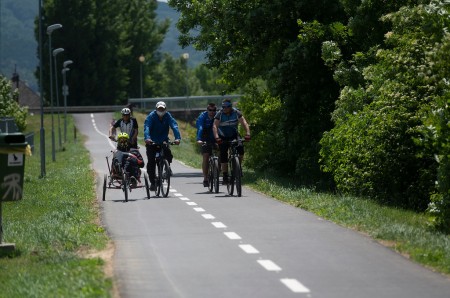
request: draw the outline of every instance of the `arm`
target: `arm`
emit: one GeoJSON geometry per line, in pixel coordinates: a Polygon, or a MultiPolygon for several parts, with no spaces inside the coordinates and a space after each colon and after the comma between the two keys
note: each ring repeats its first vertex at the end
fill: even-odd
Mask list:
{"type": "Polygon", "coordinates": [[[176,142],[181,140],[181,135],[179,130],[178,125],[175,119],[170,115],[171,119],[170,120],[170,126],[174,134],[175,139],[175,143],[176,142]]]}
{"type": "Polygon", "coordinates": [[[197,142],[201,141],[203,132],[203,128],[204,118],[202,113],[197,120],[196,122],[197,132],[197,142]]]}
{"type": "Polygon", "coordinates": [[[133,119],[133,124],[134,122],[133,128],[134,134],[133,132],[132,141],[135,143],[137,143],[138,131],[139,131],[138,126],[137,120],[134,117],[133,119]]]}
{"type": "Polygon", "coordinates": [[[245,118],[243,116],[239,118],[239,121],[244,128],[246,132],[246,135],[249,136],[250,136],[250,129],[248,124],[245,118]]]}
{"type": "Polygon", "coordinates": [[[114,137],[116,134],[116,125],[117,121],[112,125],[110,126],[109,133],[109,138],[111,139],[115,139],[115,137],[114,137]]]}
{"type": "Polygon", "coordinates": [[[144,124],[144,140],[146,144],[151,144],[152,142],[150,134],[151,120],[151,118],[150,113],[146,118],[144,124]]]}
{"type": "Polygon", "coordinates": [[[214,122],[213,126],[213,130],[214,138],[217,139],[219,138],[218,131],[218,127],[220,123],[220,120],[219,119],[215,119],[214,122]]]}

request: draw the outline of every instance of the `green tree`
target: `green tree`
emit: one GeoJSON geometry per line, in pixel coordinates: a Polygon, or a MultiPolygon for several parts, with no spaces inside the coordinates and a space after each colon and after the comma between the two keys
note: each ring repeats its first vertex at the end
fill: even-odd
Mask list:
{"type": "MultiPolygon", "coordinates": [[[[52,48],[61,47],[65,49],[63,54],[58,55],[58,69],[61,69],[62,60],[70,59],[74,61],[68,76],[68,84],[70,88],[69,105],[123,104],[129,96],[139,94],[139,86],[140,78],[138,57],[143,54],[151,67],[154,63],[152,57],[158,56],[154,52],[159,46],[168,27],[168,22],[158,23],[155,18],[156,1],[150,0],[98,0],[92,1],[82,0],[71,2],[69,6],[64,0],[45,1],[43,27],[56,23],[62,24],[63,28],[52,33],[52,48]]],[[[48,65],[48,38],[44,38],[44,78],[49,78],[48,65]]],[[[44,93],[49,94],[49,80],[45,79],[44,93]]]]}
{"type": "Polygon", "coordinates": [[[424,110],[428,110],[430,106],[437,106],[433,99],[441,95],[443,89],[437,88],[437,82],[428,77],[435,77],[433,68],[436,64],[436,46],[443,43],[445,29],[448,25],[447,5],[436,0],[429,5],[422,5],[402,8],[397,12],[386,15],[383,19],[392,23],[392,30],[385,35],[387,48],[376,51],[377,62],[365,68],[363,72],[365,84],[359,88],[345,87],[342,92],[333,116],[335,127],[324,136],[321,142],[324,170],[331,172],[339,189],[344,192],[368,195],[390,203],[424,211],[429,202],[429,194],[433,191],[437,165],[433,152],[423,137],[423,128],[424,110]]]}
{"type": "Polygon", "coordinates": [[[7,78],[0,75],[0,117],[10,117],[14,118],[16,124],[19,130],[20,131],[24,131],[27,125],[26,120],[28,112],[27,108],[23,107],[18,104],[18,99],[19,97],[18,90],[13,90],[10,82],[7,78]]]}

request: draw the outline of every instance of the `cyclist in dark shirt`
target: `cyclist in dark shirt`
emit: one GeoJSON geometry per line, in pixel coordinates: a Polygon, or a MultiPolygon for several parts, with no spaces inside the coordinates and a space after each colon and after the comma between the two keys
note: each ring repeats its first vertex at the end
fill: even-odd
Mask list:
{"type": "Polygon", "coordinates": [[[117,128],[120,128],[120,131],[126,133],[130,136],[129,142],[131,148],[138,148],[137,144],[138,128],[138,124],[136,119],[132,117],[131,116],[131,110],[128,108],[123,108],[121,111],[122,117],[123,118],[118,120],[112,125],[111,125],[109,133],[109,138],[114,140],[117,128]]]}
{"type": "Polygon", "coordinates": [[[201,150],[203,158],[202,162],[203,180],[203,186],[208,188],[208,163],[209,157],[212,153],[213,146],[217,146],[215,140],[213,131],[214,117],[216,113],[217,109],[215,103],[209,103],[206,111],[202,112],[199,116],[196,122],[197,132],[197,143],[202,145],[201,150]]]}
{"type": "MultiPolygon", "coordinates": [[[[239,122],[244,128],[246,132],[245,139],[246,141],[250,141],[250,129],[246,120],[240,111],[232,107],[232,103],[230,99],[225,99],[222,103],[222,109],[216,114],[213,127],[213,132],[217,143],[219,143],[221,168],[223,173],[223,184],[228,184],[228,154],[229,142],[239,137],[238,128],[239,122]]],[[[239,145],[238,150],[241,162],[244,154],[244,147],[239,145]]]]}

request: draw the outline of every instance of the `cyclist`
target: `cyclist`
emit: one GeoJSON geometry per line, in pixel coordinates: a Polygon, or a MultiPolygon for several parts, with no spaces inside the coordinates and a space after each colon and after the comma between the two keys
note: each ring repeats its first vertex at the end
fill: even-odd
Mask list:
{"type": "MultiPolygon", "coordinates": [[[[175,138],[175,144],[180,144],[181,137],[177,122],[166,109],[166,104],[161,101],[156,103],[156,109],[148,114],[144,123],[144,138],[146,145],[146,152],[148,161],[147,166],[147,170],[151,185],[149,190],[156,190],[155,180],[156,154],[156,147],[151,144],[160,144],[169,140],[168,133],[169,135],[169,126],[172,130],[175,138]]],[[[171,163],[173,156],[170,149],[168,147],[167,150],[164,154],[169,163],[171,163]]]]}
{"type": "MultiPolygon", "coordinates": [[[[239,137],[238,130],[238,124],[240,123],[244,128],[246,132],[245,139],[246,141],[250,141],[250,129],[248,124],[241,112],[237,109],[232,107],[232,103],[230,99],[224,99],[222,102],[222,108],[215,116],[213,131],[216,142],[219,144],[221,168],[223,173],[223,184],[228,184],[228,154],[229,142],[239,137]]],[[[242,160],[244,153],[244,149],[242,145],[237,148],[240,156],[240,160],[242,160]]]]}
{"type": "Polygon", "coordinates": [[[197,119],[196,123],[197,131],[197,143],[202,145],[201,151],[203,158],[202,162],[203,180],[203,186],[208,188],[208,163],[209,157],[212,153],[213,146],[216,146],[213,130],[214,117],[216,113],[217,109],[215,103],[209,103],[207,107],[207,111],[202,112],[197,119]]]}
{"type": "Polygon", "coordinates": [[[128,155],[124,155],[123,161],[121,161],[124,166],[124,170],[130,174],[130,181],[132,186],[136,186],[138,181],[140,181],[140,172],[139,168],[143,168],[145,164],[143,158],[138,149],[130,147],[129,142],[129,135],[123,132],[119,134],[117,140],[117,150],[129,153],[128,155]]]}
{"type": "Polygon", "coordinates": [[[125,132],[132,138],[129,140],[131,149],[132,148],[138,148],[137,143],[138,129],[138,125],[137,120],[133,117],[131,117],[131,110],[128,108],[123,108],[121,111],[122,117],[123,118],[118,120],[112,125],[111,125],[109,133],[109,138],[113,140],[115,139],[114,135],[116,134],[116,130],[119,126],[121,131],[121,132],[125,132]]]}

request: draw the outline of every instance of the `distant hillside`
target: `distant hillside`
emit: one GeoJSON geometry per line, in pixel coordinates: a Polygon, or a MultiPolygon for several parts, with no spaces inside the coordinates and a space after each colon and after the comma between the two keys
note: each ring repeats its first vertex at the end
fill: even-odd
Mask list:
{"type": "MultiPolygon", "coordinates": [[[[0,73],[5,76],[11,78],[16,66],[21,79],[27,83],[33,90],[37,90],[38,88],[34,73],[38,64],[37,53],[37,42],[34,36],[34,21],[38,13],[38,1],[34,0],[0,0],[0,73]]],[[[189,62],[189,67],[194,67],[199,64],[204,62],[204,53],[198,52],[192,48],[182,49],[178,44],[177,40],[179,33],[175,26],[179,15],[177,11],[170,7],[167,3],[159,2],[157,10],[158,19],[162,20],[167,18],[171,21],[171,25],[164,41],[159,51],[168,53],[175,57],[179,57],[184,53],[189,53],[190,57],[189,62]]],[[[49,54],[45,50],[43,54],[49,54]]]]}

